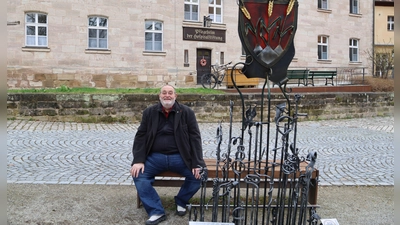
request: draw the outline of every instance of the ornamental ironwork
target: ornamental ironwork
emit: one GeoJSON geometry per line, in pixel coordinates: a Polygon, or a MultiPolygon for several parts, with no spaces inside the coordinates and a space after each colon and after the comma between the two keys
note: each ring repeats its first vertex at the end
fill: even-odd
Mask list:
{"type": "Polygon", "coordinates": [[[309,191],[313,184],[318,186],[318,182],[311,182],[317,155],[315,151],[303,156],[297,145],[298,119],[307,115],[298,112],[301,95],[292,93],[290,89],[286,87],[287,81],[287,69],[294,55],[294,45],[293,40],[297,25],[298,0],[238,0],[239,19],[238,26],[239,36],[246,53],[246,60],[234,65],[230,74],[233,85],[240,97],[241,105],[235,107],[231,100],[230,105],[230,113],[229,130],[226,138],[220,122],[216,132],[217,147],[215,151],[216,169],[216,176],[211,178],[207,176],[207,168],[202,168],[202,182],[200,196],[200,205],[189,205],[189,221],[203,221],[232,223],[236,225],[261,224],[282,225],[317,225],[320,219],[316,211],[317,206],[309,203],[309,191]],[[248,78],[265,78],[261,91],[261,98],[257,104],[246,102],[241,89],[236,85],[234,73],[238,69],[248,78]],[[241,127],[239,136],[233,136],[233,110],[241,109],[241,127]],[[277,85],[284,97],[283,102],[273,106],[270,92],[272,84],[277,85]],[[207,196],[207,184],[212,180],[212,192],[207,196]],[[224,142],[228,145],[222,148],[224,142]],[[227,142],[222,141],[227,138],[227,142]]]}

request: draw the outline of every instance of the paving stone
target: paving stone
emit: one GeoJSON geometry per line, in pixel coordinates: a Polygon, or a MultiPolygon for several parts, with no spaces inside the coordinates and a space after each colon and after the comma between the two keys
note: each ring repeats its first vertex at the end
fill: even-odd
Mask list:
{"type": "MultiPolygon", "coordinates": [[[[14,183],[102,184],[115,185],[132,185],[133,181],[129,174],[130,165],[132,158],[131,150],[134,136],[139,124],[94,124],[17,120],[7,120],[7,183],[14,183]]],[[[320,185],[394,185],[394,117],[365,118],[340,120],[309,121],[299,122],[297,126],[296,146],[304,157],[311,151],[317,152],[316,168],[320,169],[320,185]]],[[[218,144],[216,136],[219,123],[199,123],[202,136],[204,158],[215,158],[218,144]]],[[[222,131],[221,154],[228,154],[229,123],[221,123],[222,131]]],[[[235,122],[232,126],[232,137],[239,137],[241,133],[241,124],[235,122]]],[[[233,158],[238,146],[231,146],[229,155],[233,158]]],[[[271,126],[270,134],[275,134],[276,129],[271,126]]],[[[244,144],[246,150],[249,143],[245,139],[244,144]]],[[[270,146],[274,146],[274,140],[270,139],[270,146]]]]}

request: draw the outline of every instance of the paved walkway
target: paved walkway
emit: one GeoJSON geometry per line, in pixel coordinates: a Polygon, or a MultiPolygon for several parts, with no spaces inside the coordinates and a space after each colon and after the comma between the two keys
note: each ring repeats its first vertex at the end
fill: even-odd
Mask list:
{"type": "MultiPolygon", "coordinates": [[[[132,159],[131,149],[138,124],[93,124],[62,122],[48,122],[19,120],[9,121],[7,123],[7,183],[52,184],[97,184],[120,185],[133,185],[132,179],[129,174],[130,163],[132,159]]],[[[298,123],[297,146],[301,151],[300,155],[306,156],[308,152],[316,151],[318,155],[316,167],[320,170],[320,185],[394,185],[394,117],[378,117],[358,119],[319,121],[308,121],[298,123]]],[[[202,134],[205,157],[215,157],[215,150],[217,146],[215,138],[218,124],[210,123],[201,123],[200,127],[202,134]]],[[[226,152],[226,141],[229,130],[229,125],[224,123],[222,127],[223,137],[222,152],[226,152]]],[[[239,124],[233,124],[232,137],[240,135],[239,124]]]]}

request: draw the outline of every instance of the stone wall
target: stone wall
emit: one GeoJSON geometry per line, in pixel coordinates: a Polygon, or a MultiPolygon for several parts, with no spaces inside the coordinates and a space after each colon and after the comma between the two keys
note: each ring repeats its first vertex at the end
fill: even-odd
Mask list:
{"type": "MultiPolygon", "coordinates": [[[[117,94],[113,95],[107,94],[8,94],[7,103],[7,119],[26,119],[56,121],[95,122],[137,122],[141,120],[142,111],[150,105],[158,102],[158,96],[154,94],[117,94]]],[[[394,115],[394,93],[301,93],[303,97],[300,101],[298,113],[306,113],[309,117],[301,119],[311,120],[349,118],[383,116],[394,115]]],[[[199,122],[229,122],[229,109],[230,101],[234,102],[233,115],[234,122],[241,121],[242,116],[240,96],[235,92],[217,95],[179,94],[178,101],[191,107],[196,113],[199,122]]],[[[260,94],[243,94],[245,108],[257,106],[257,114],[255,121],[259,120],[262,99],[260,94]]],[[[285,102],[284,95],[271,93],[271,116],[274,116],[276,105],[285,102]]],[[[265,107],[264,114],[264,122],[267,117],[268,109],[267,94],[263,100],[265,107]]],[[[294,94],[289,94],[290,103],[293,113],[294,101],[294,94]]]]}

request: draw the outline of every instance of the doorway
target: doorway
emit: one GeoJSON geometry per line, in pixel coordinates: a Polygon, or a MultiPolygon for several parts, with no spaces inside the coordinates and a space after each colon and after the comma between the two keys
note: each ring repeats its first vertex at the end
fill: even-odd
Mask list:
{"type": "Polygon", "coordinates": [[[197,84],[201,84],[201,76],[206,73],[210,73],[211,71],[211,50],[209,49],[197,49],[196,67],[197,73],[197,84]]]}

